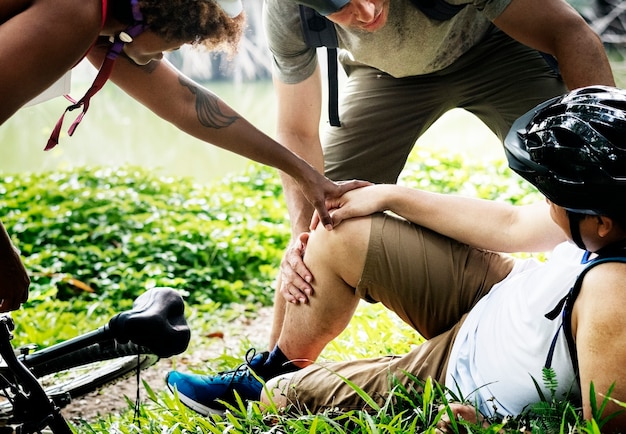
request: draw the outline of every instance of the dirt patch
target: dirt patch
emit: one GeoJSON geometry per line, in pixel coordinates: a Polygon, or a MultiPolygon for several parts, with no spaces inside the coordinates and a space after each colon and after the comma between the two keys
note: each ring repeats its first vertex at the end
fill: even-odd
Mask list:
{"type": "MultiPolygon", "coordinates": [[[[199,367],[231,349],[235,351],[241,347],[241,340],[246,339],[265,350],[270,331],[272,318],[272,308],[265,307],[259,309],[254,319],[250,319],[243,317],[236,320],[229,328],[230,332],[222,338],[214,338],[209,340],[207,345],[203,345],[199,348],[189,348],[184,354],[170,358],[160,360],[157,364],[141,372],[141,380],[146,381],[155,392],[166,389],[164,380],[167,373],[173,369],[185,372],[190,367],[199,367]]],[[[69,420],[79,420],[94,421],[112,414],[118,414],[130,409],[125,396],[134,402],[137,394],[137,378],[133,377],[119,381],[102,389],[75,400],[62,410],[63,415],[69,420]]],[[[140,389],[140,402],[148,402],[147,394],[142,385],[140,389]]]]}

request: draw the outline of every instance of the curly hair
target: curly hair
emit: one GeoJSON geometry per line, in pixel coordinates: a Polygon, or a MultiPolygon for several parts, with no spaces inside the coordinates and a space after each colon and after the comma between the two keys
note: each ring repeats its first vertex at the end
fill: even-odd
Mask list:
{"type": "MultiPolygon", "coordinates": [[[[144,18],[144,22],[148,29],[166,40],[187,41],[193,45],[200,45],[212,50],[222,50],[233,54],[236,49],[243,32],[245,21],[245,13],[231,19],[214,0],[139,0],[139,8],[144,18]]],[[[111,3],[113,15],[123,22],[130,23],[131,18],[129,1],[116,1],[111,3]]]]}

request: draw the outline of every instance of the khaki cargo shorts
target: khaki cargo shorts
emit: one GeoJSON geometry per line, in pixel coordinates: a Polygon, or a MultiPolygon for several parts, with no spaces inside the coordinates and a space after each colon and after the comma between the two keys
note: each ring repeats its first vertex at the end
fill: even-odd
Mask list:
{"type": "Polygon", "coordinates": [[[298,408],[306,408],[313,412],[330,408],[348,409],[363,408],[365,404],[358,395],[341,377],[349,379],[382,405],[389,393],[393,377],[406,385],[409,380],[404,373],[405,371],[422,380],[430,377],[442,384],[444,383],[448,358],[455,337],[467,312],[498,282],[505,278],[512,270],[514,259],[508,256],[473,248],[393,216],[385,214],[375,214],[372,219],[369,247],[363,272],[356,293],[365,300],[382,303],[429,340],[405,355],[366,359],[344,362],[317,363],[293,374],[286,392],[288,401],[298,408]]]}

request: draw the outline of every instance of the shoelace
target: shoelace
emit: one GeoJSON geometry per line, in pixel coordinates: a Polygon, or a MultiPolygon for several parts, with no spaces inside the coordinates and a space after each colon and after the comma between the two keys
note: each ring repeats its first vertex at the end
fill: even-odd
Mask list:
{"type": "Polygon", "coordinates": [[[258,354],[255,348],[249,348],[244,356],[245,362],[241,364],[234,369],[226,371],[219,372],[218,375],[223,378],[230,376],[230,381],[229,386],[234,381],[235,377],[242,376],[248,377],[252,375],[251,372],[254,370],[251,364],[254,359],[258,354]]]}

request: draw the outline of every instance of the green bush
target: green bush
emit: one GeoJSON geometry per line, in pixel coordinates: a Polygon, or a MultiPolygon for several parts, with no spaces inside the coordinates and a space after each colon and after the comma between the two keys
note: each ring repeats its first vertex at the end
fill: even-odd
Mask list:
{"type": "Polygon", "coordinates": [[[31,303],[54,296],[64,300],[78,296],[84,299],[130,300],[151,286],[170,286],[188,292],[190,302],[195,303],[210,299],[222,302],[254,300],[268,304],[272,297],[271,286],[276,267],[289,236],[281,194],[280,183],[273,172],[253,166],[242,175],[225,180],[222,184],[203,186],[195,184],[188,179],[158,178],[147,170],[133,167],[120,169],[86,168],[48,173],[6,176],[0,180],[0,207],[3,211],[2,219],[23,255],[25,264],[32,275],[31,303]]]}

